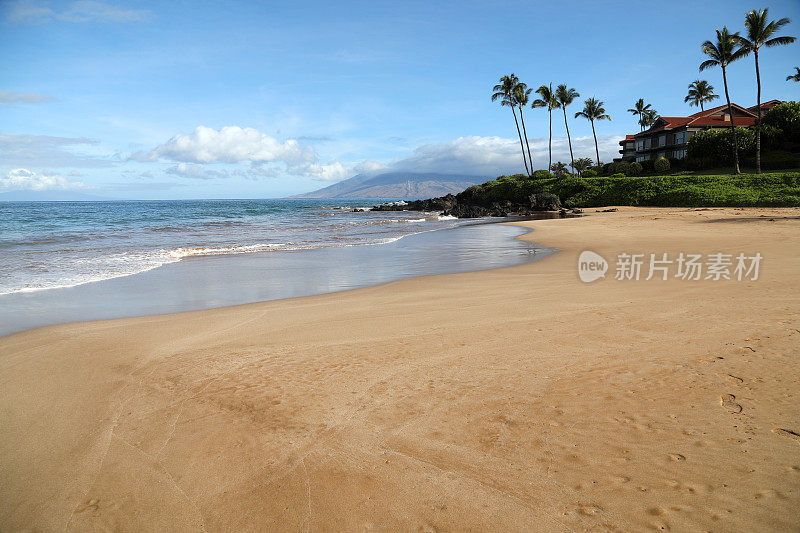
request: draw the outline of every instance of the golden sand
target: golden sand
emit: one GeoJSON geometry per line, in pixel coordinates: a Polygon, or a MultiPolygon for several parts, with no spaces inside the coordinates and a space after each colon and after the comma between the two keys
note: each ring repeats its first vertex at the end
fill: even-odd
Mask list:
{"type": "Polygon", "coordinates": [[[525,222],[535,230],[522,238],[563,250],[537,263],[490,271],[416,278],[353,291],[206,311],[48,327],[0,338],[0,530],[66,530],[350,531],[371,530],[436,531],[643,531],[786,531],[800,529],[800,226],[798,209],[622,209],[614,213],[592,213],[584,218],[525,222]],[[577,256],[587,248],[611,260],[620,252],[761,253],[764,257],[758,281],[616,281],[611,278],[586,285],[577,279],[577,256]]]}

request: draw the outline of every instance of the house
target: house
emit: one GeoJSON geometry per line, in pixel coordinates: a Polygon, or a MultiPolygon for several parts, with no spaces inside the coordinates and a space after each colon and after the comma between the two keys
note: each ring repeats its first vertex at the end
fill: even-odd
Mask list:
{"type": "Polygon", "coordinates": [[[619,141],[621,148],[619,151],[622,157],[615,160],[634,161],[635,159],[635,135],[626,135],[625,139],[619,141]]]}
{"type": "MultiPolygon", "coordinates": [[[[621,142],[620,157],[616,160],[639,161],[663,157],[681,159],[686,157],[688,142],[692,135],[700,131],[711,129],[730,128],[731,118],[727,105],[721,105],[686,117],[664,116],[659,117],[654,125],[648,129],[633,135],[629,135],[621,142]]],[[[757,118],[757,106],[745,108],[733,103],[731,107],[734,123],[738,127],[745,127],[754,125],[757,118]]],[[[761,104],[762,112],[780,103],[780,100],[772,100],[761,104]]]]}

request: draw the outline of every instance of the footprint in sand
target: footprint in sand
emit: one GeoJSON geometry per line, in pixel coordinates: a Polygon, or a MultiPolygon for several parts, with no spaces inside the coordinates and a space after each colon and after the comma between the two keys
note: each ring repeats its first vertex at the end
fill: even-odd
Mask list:
{"type": "Polygon", "coordinates": [[[672,453],[667,456],[673,461],[677,461],[675,462],[681,461],[685,461],[686,457],[682,454],[678,453],[672,453]]]}
{"type": "Polygon", "coordinates": [[[720,405],[726,409],[732,414],[741,413],[743,409],[741,405],[735,402],[735,396],[731,394],[726,394],[721,396],[720,397],[720,405]]]}
{"type": "Polygon", "coordinates": [[[800,433],[791,430],[780,428],[774,428],[770,431],[779,435],[791,438],[792,439],[800,445],[800,433]]]}
{"type": "Polygon", "coordinates": [[[731,374],[728,374],[728,378],[729,378],[735,382],[738,383],[742,383],[744,382],[743,378],[738,377],[731,374]]]}

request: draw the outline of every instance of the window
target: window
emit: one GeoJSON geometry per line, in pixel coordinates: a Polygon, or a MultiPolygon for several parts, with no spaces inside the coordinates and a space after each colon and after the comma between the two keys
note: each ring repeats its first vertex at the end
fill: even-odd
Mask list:
{"type": "Polygon", "coordinates": [[[650,138],[646,138],[645,140],[644,138],[644,147],[642,147],[646,150],[651,148],[651,140],[650,138]]]}
{"type": "Polygon", "coordinates": [[[658,137],[658,143],[657,145],[658,147],[665,146],[666,142],[666,135],[662,135],[658,137]]]}
{"type": "Polygon", "coordinates": [[[680,132],[675,134],[675,144],[685,144],[686,142],[686,132],[684,131],[685,132],[680,132]]]}
{"type": "Polygon", "coordinates": [[[637,140],[636,143],[636,151],[642,151],[644,148],[644,141],[642,140],[637,140]]]}

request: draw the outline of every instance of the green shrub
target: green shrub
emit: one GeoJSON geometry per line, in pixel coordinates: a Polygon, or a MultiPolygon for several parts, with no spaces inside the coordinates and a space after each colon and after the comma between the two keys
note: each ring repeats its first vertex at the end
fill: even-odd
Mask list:
{"type": "Polygon", "coordinates": [[[666,158],[662,157],[656,160],[654,164],[654,168],[655,172],[660,173],[664,173],[670,171],[670,162],[666,158]]]}
{"type": "MultiPolygon", "coordinates": [[[[777,170],[793,168],[800,168],[800,154],[784,151],[762,151],[761,158],[761,166],[763,170],[777,170]]],[[[754,169],[756,164],[755,156],[749,156],[743,160],[743,164],[754,169]]]]}
{"type": "MultiPolygon", "coordinates": [[[[800,143],[800,103],[792,101],[779,104],[766,111],[762,118],[762,126],[771,126],[781,131],[784,140],[793,143],[800,143]]],[[[762,133],[762,143],[763,141],[763,131],[762,133]]]]}
{"type": "MultiPolygon", "coordinates": [[[[728,166],[733,164],[733,132],[731,128],[712,129],[696,133],[688,141],[688,157],[699,159],[706,169],[718,166],[728,166]]],[[[756,146],[755,131],[750,128],[742,128],[736,127],[736,134],[740,157],[745,157],[755,153],[756,146]]]]}
{"type": "Polygon", "coordinates": [[[582,176],[585,177],[596,177],[598,174],[596,170],[591,168],[589,169],[584,170],[582,176]]]}
{"type": "Polygon", "coordinates": [[[606,177],[559,178],[533,179],[523,175],[505,176],[470,188],[457,195],[459,200],[487,206],[508,201],[526,204],[531,194],[550,193],[557,195],[563,205],[571,207],[593,207],[609,205],[656,206],[670,207],[729,206],[800,206],[800,172],[785,172],[780,173],[729,175],[678,175],[643,177],[628,177],[621,173],[606,177]]]}
{"type": "Polygon", "coordinates": [[[647,172],[651,172],[654,170],[654,166],[655,160],[653,159],[645,159],[638,163],[642,166],[643,171],[647,172]]]}
{"type": "Polygon", "coordinates": [[[540,169],[533,172],[533,178],[536,179],[546,179],[551,178],[554,176],[549,171],[544,169],[540,169]]]}
{"type": "Polygon", "coordinates": [[[630,177],[637,176],[641,176],[643,171],[643,167],[640,163],[636,162],[631,162],[628,166],[628,168],[625,174],[630,177]]]}

